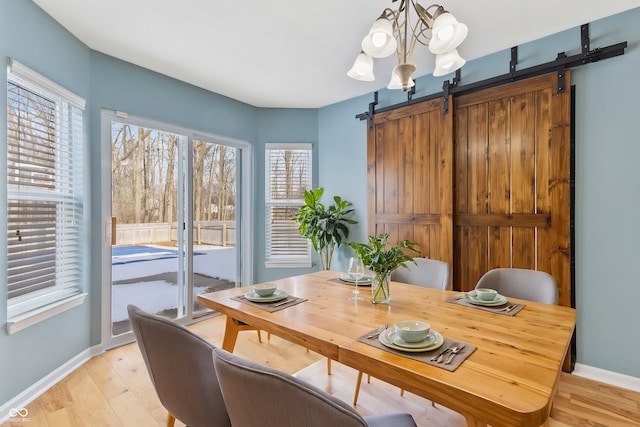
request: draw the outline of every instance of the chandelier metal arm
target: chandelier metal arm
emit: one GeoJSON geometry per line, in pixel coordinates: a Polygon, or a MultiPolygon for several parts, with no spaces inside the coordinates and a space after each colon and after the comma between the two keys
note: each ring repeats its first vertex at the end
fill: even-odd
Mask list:
{"type": "Polygon", "coordinates": [[[413,59],[413,54],[416,43],[419,43],[424,46],[428,46],[432,36],[428,33],[432,28],[434,19],[442,13],[446,12],[442,6],[437,4],[432,4],[425,8],[414,0],[409,0],[418,17],[415,23],[412,26],[409,17],[409,7],[407,7],[406,0],[402,1],[397,11],[386,8],[381,15],[388,19],[393,23],[394,35],[398,43],[397,58],[399,63],[412,63],[413,59]],[[402,13],[404,16],[404,20],[399,20],[402,13]],[[428,12],[433,9],[436,10],[432,13],[428,12]]]}

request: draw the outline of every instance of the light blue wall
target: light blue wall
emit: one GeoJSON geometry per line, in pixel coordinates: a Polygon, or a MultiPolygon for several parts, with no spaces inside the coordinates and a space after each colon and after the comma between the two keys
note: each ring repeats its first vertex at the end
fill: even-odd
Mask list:
{"type": "Polygon", "coordinates": [[[640,312],[636,304],[636,296],[640,288],[638,270],[640,254],[640,169],[637,164],[640,157],[640,83],[637,78],[640,67],[640,8],[592,26],[592,40],[603,46],[626,40],[630,44],[624,56],[578,68],[572,76],[576,89],[576,246],[576,301],[578,309],[578,361],[591,366],[640,377],[640,365],[636,356],[640,351],[640,336],[637,329],[640,324],[640,312]]]}
{"type": "Polygon", "coordinates": [[[314,109],[261,109],[259,114],[258,129],[259,137],[255,152],[256,197],[254,201],[254,208],[259,222],[255,223],[254,255],[254,281],[264,281],[316,271],[317,259],[312,268],[276,269],[265,267],[265,211],[264,207],[265,199],[264,187],[265,169],[265,143],[313,143],[313,149],[312,157],[313,163],[313,179],[314,187],[318,182],[318,112],[314,109]]]}
{"type": "MultiPolygon", "coordinates": [[[[640,366],[637,362],[640,345],[637,329],[640,324],[640,311],[636,308],[640,287],[638,268],[640,253],[640,168],[637,163],[640,158],[640,84],[636,76],[640,67],[640,8],[590,24],[591,48],[603,47],[625,41],[630,42],[625,55],[572,69],[572,82],[576,87],[576,196],[575,233],[577,325],[577,362],[587,365],[640,378],[640,366]]],[[[353,118],[358,114],[367,111],[371,96],[353,99],[323,108],[319,111],[320,183],[328,193],[342,195],[356,204],[360,223],[354,230],[354,237],[366,238],[366,124],[353,118]]],[[[576,28],[519,47],[519,69],[554,60],[558,53],[564,51],[569,55],[580,53],[580,29],[576,28]]],[[[467,63],[463,68],[461,85],[507,73],[509,68],[510,49],[467,63]]],[[[442,86],[442,80],[431,77],[418,78],[416,98],[438,92],[442,86]]],[[[380,91],[380,107],[406,100],[406,96],[380,91]]]]}
{"type": "MultiPolygon", "coordinates": [[[[11,57],[62,85],[90,101],[90,51],[69,33],[65,31],[30,1],[18,0],[2,0],[0,4],[0,57],[3,65],[0,69],[0,81],[6,82],[6,68],[4,64],[6,57],[11,57]],[[30,23],[26,26],[22,19],[28,19],[30,23]]],[[[58,367],[89,347],[90,339],[89,327],[90,319],[89,303],[84,304],[13,335],[7,335],[5,327],[6,315],[6,274],[1,274],[0,279],[0,383],[0,406],[58,367]]],[[[6,90],[0,90],[0,97],[0,164],[6,164],[6,90]]],[[[6,185],[0,191],[1,200],[0,229],[6,230],[6,185]]],[[[0,271],[6,271],[6,244],[0,246],[0,271]]]]}

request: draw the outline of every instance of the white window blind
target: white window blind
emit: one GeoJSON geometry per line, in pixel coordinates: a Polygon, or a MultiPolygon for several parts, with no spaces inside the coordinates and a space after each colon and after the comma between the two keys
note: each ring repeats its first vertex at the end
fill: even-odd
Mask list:
{"type": "Polygon", "coordinates": [[[266,267],[311,267],[311,246],[309,240],[299,234],[297,223],[291,219],[304,204],[304,191],[311,188],[312,182],[312,144],[285,144],[267,143],[266,148],[265,210],[266,216],[266,267]]]}
{"type": "Polygon", "coordinates": [[[13,60],[8,60],[7,100],[7,255],[7,303],[8,327],[10,334],[27,326],[30,318],[44,319],[58,312],[67,300],[82,301],[78,298],[82,288],[84,242],[83,163],[83,125],[82,112],[84,100],[13,60]],[[52,309],[48,316],[47,309],[52,309]]]}

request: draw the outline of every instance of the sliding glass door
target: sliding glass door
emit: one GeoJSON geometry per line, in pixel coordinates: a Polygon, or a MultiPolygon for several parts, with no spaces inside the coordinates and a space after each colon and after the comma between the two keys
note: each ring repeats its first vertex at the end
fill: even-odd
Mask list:
{"type": "Polygon", "coordinates": [[[110,143],[110,194],[108,219],[110,232],[108,240],[110,280],[104,282],[105,315],[102,320],[109,323],[106,341],[130,332],[126,306],[134,304],[149,312],[173,319],[188,321],[209,312],[197,303],[197,294],[235,287],[251,269],[243,268],[241,261],[243,228],[241,197],[243,191],[242,162],[247,147],[218,137],[195,135],[188,131],[108,112],[103,112],[103,135],[107,132],[110,143]]]}
{"type": "MultiPolygon", "coordinates": [[[[238,149],[220,144],[199,140],[193,140],[193,171],[192,175],[193,195],[192,248],[194,295],[226,288],[238,282],[238,254],[237,239],[238,233],[236,217],[238,206],[237,175],[238,149]]],[[[193,302],[194,315],[200,315],[207,310],[198,304],[194,297],[193,302]]]]}

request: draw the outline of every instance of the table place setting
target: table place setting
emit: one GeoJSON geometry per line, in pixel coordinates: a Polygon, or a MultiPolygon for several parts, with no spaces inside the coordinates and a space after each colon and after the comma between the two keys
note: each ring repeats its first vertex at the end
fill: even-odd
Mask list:
{"type": "Polygon", "coordinates": [[[445,299],[445,301],[463,306],[509,316],[514,316],[524,308],[526,304],[510,303],[507,297],[501,295],[493,289],[480,288],[445,299]]]}
{"type": "Polygon", "coordinates": [[[265,283],[261,284],[253,285],[253,290],[241,295],[231,297],[232,300],[238,301],[271,312],[275,312],[291,306],[295,305],[308,300],[306,299],[288,295],[284,290],[278,289],[276,284],[272,283],[265,283]]]}
{"type": "Polygon", "coordinates": [[[430,328],[427,322],[407,320],[397,322],[389,329],[386,324],[358,338],[357,341],[367,344],[380,349],[453,372],[476,350],[476,346],[468,343],[456,341],[443,337],[440,333],[430,328]]]}
{"type": "MultiPolygon", "coordinates": [[[[356,285],[356,280],[351,275],[347,273],[343,273],[338,277],[330,280],[338,283],[350,285],[356,285]]],[[[373,276],[369,275],[365,275],[357,281],[358,286],[371,286],[373,276]]]]}

